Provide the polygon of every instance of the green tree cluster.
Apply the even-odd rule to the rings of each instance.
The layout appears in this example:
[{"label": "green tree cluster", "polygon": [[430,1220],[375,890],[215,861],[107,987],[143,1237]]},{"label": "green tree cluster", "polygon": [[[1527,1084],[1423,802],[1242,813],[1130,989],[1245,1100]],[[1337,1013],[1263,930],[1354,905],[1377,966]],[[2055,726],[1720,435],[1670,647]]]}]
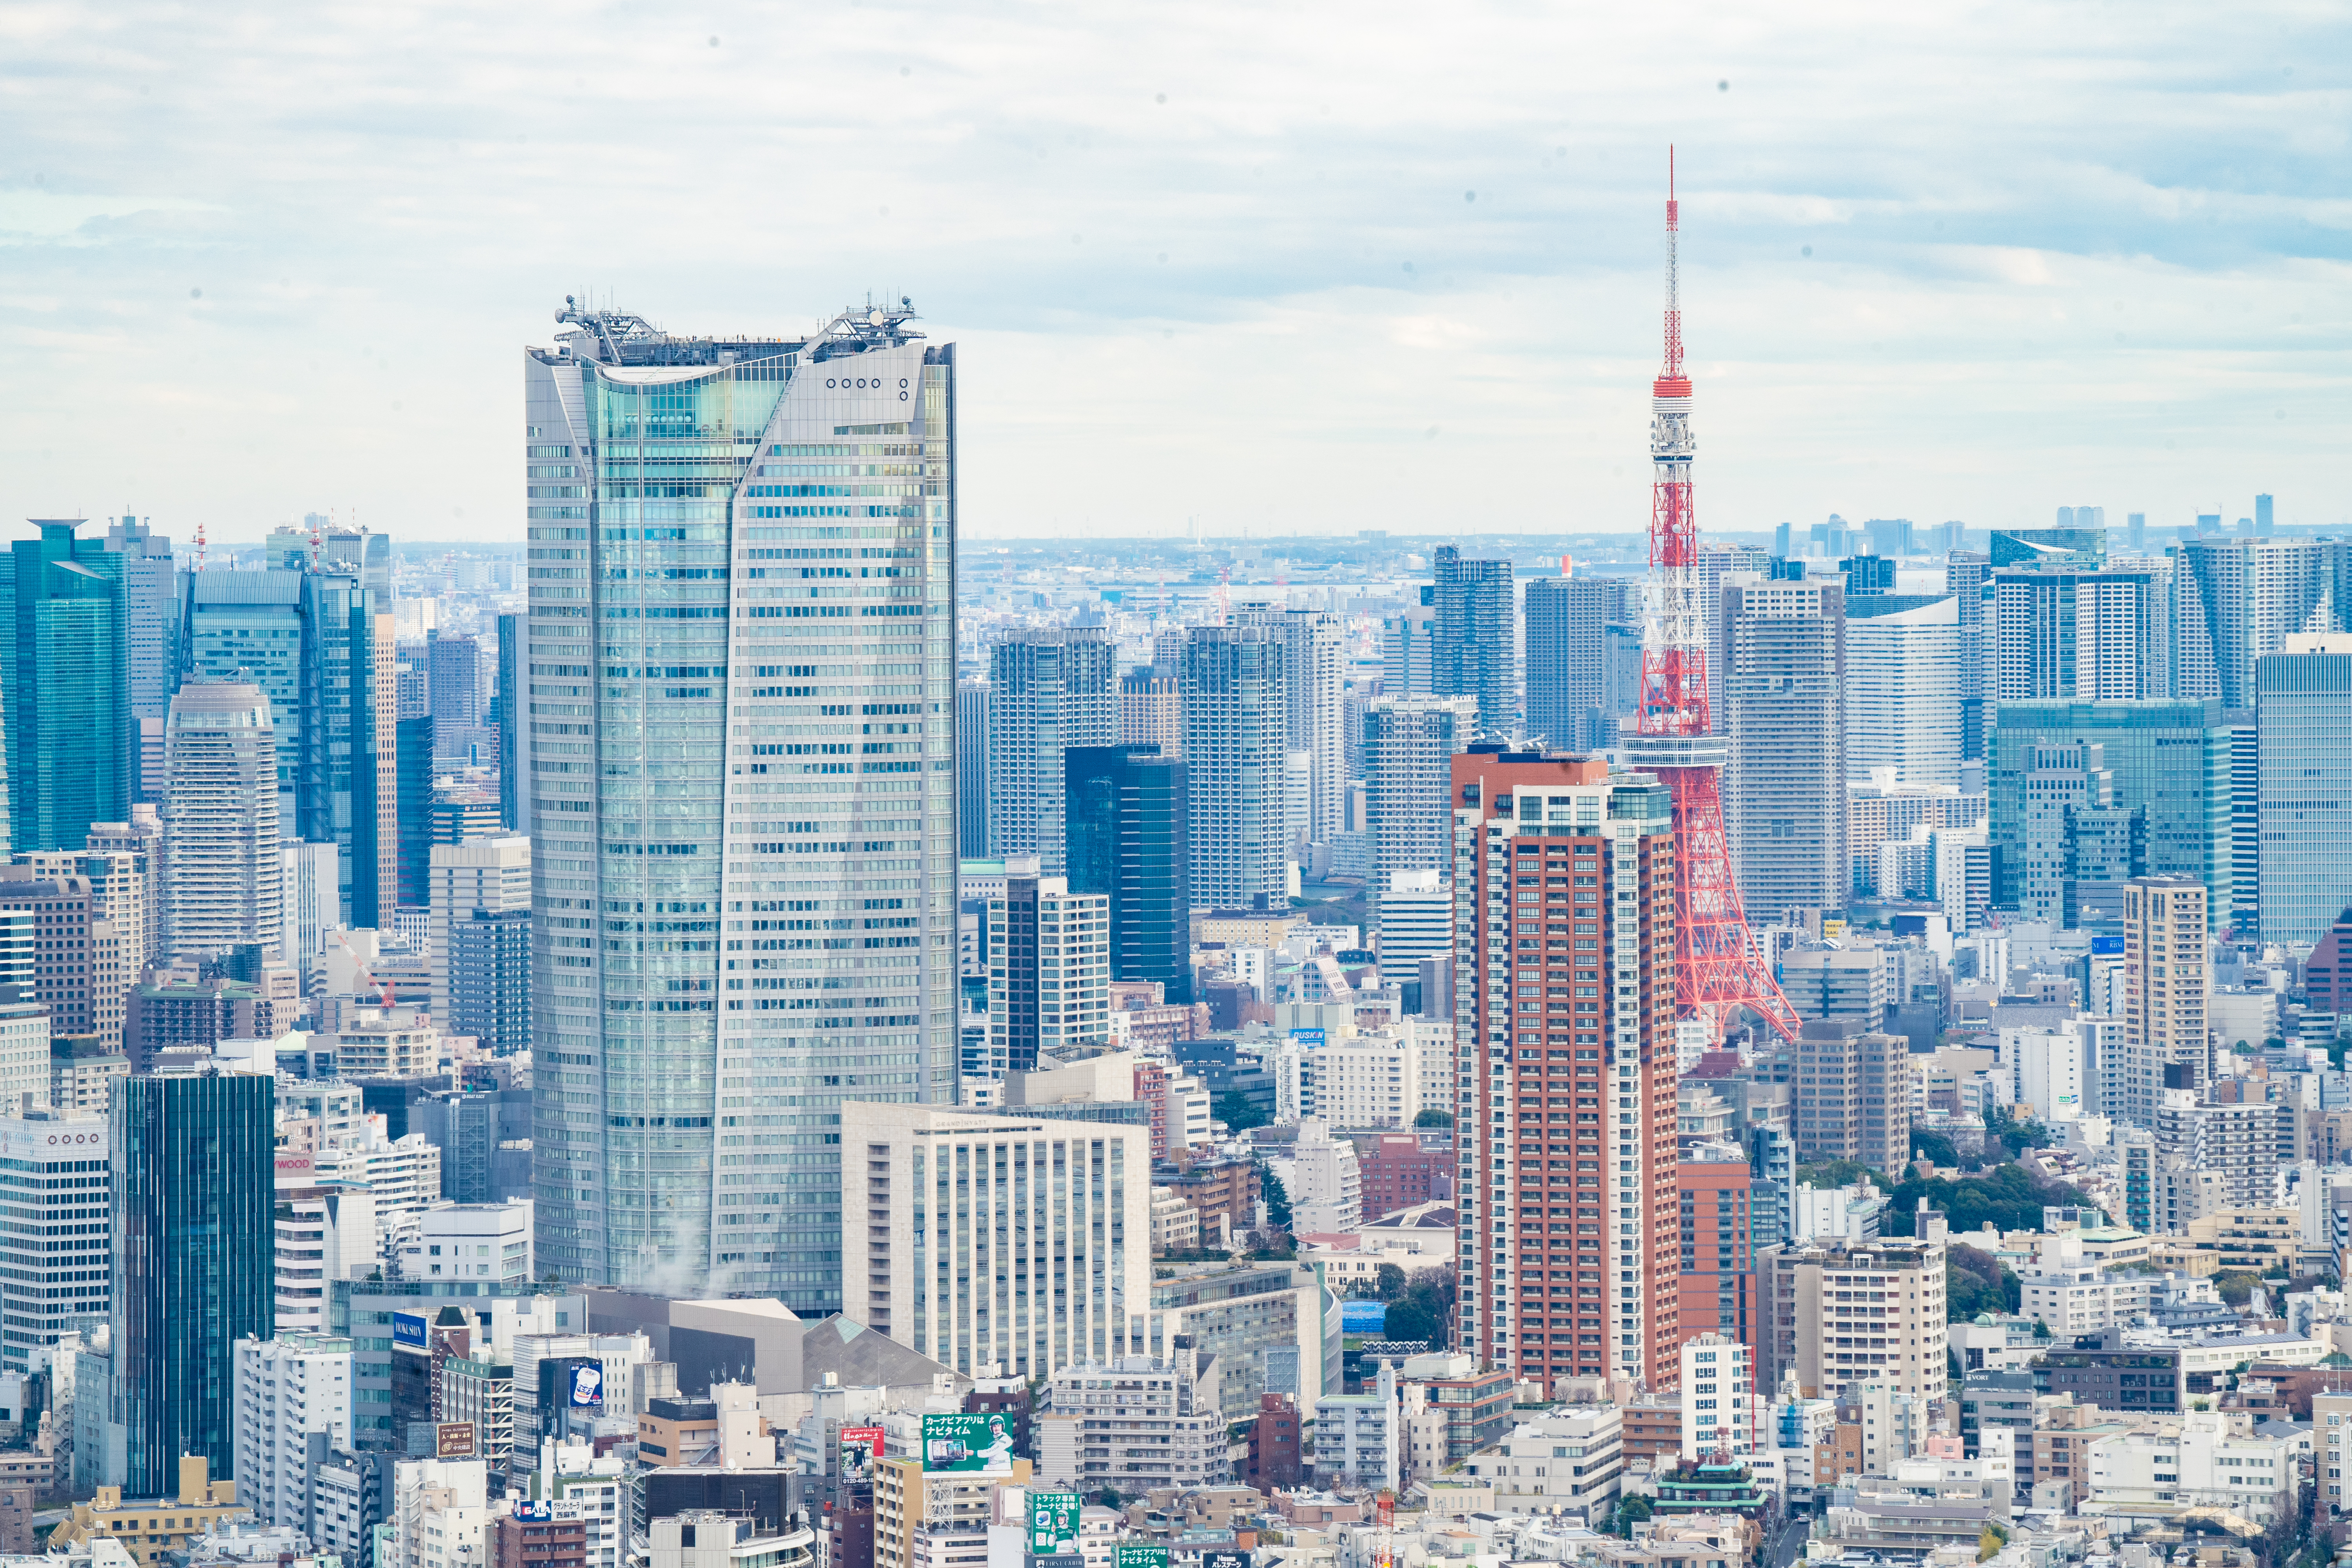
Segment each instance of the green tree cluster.
[{"label": "green tree cluster", "polygon": [[1453,1127],[1454,1120],[1453,1113],[1442,1108],[1433,1106],[1425,1108],[1419,1111],[1412,1125],[1416,1128],[1425,1128],[1437,1129]]},{"label": "green tree cluster", "polygon": [[1452,1347],[1457,1292],[1454,1270],[1443,1268],[1416,1270],[1407,1279],[1401,1270],[1385,1266],[1379,1271],[1384,1283],[1391,1271],[1399,1276],[1392,1293],[1381,1297],[1390,1302],[1384,1333],[1389,1340],[1426,1342],[1438,1350]]},{"label": "green tree cluster", "polygon": [[1956,1180],[1907,1177],[1893,1186],[1890,1211],[1882,1217],[1882,1235],[1915,1236],[1918,1199],[1927,1197],[1929,1207],[1945,1212],[1952,1233],[1978,1230],[1988,1225],[1998,1230],[2040,1230],[2044,1205],[2080,1205],[2086,1201],[2073,1186],[2042,1178],[2013,1162],[1979,1175],[1968,1175]]},{"label": "green tree cluster", "polygon": [[1215,1100],[1213,1110],[1215,1119],[1223,1122],[1231,1131],[1238,1132],[1270,1124],[1272,1118],[1245,1094],[1239,1090],[1227,1090]]},{"label": "green tree cluster", "polygon": [[2021,1297],[2021,1281],[1991,1255],[1971,1247],[1954,1245],[1947,1251],[1948,1277],[1947,1284],[1948,1321],[1968,1321],[1986,1312],[1998,1313],[2016,1310]]}]

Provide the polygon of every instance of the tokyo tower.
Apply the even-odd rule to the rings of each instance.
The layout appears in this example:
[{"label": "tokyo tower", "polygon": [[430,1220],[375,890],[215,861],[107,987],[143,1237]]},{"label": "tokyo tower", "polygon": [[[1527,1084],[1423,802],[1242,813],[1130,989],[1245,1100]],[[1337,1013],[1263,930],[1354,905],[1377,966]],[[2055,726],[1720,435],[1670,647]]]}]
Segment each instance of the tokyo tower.
[{"label": "tokyo tower", "polygon": [[1651,596],[1645,621],[1637,733],[1622,744],[1626,762],[1666,784],[1673,801],[1676,872],[1675,960],[1678,1015],[1719,1031],[1735,1007],[1760,1015],[1783,1038],[1794,1038],[1800,1024],[1749,931],[1732,870],[1717,785],[1727,749],[1711,732],[1706,648],[1696,563],[1698,535],[1692,500],[1692,384],[1685,367],[1678,296],[1677,218],[1670,150],[1664,365],[1653,386],[1654,504],[1650,531]]}]

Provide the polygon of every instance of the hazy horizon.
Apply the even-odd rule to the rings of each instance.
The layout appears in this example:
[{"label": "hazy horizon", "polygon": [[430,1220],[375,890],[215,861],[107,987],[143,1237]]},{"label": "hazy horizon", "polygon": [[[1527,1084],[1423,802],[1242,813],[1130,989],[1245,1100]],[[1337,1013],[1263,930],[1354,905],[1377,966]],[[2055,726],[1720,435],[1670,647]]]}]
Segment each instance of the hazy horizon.
[{"label": "hazy horizon", "polygon": [[933,338],[961,344],[963,532],[980,540],[1248,535],[1640,531],[1648,516],[1645,389],[1657,363],[1666,146],[1677,143],[1702,528],[1752,533],[1828,515],[2045,525],[2059,504],[2147,512],[2152,533],[2274,493],[2283,525],[2346,523],[2344,296],[2352,205],[2337,192],[2352,21],[2337,9],[1986,5],[1959,16],[1843,5],[1571,16],[1510,5],[1303,7],[908,6],[856,0],[824,10],[491,12],[433,3],[352,14],[279,7],[24,6],[2,15],[0,317],[16,352],[0,446],[0,517],[137,512],[173,536],[258,537],[313,509],[415,540],[521,542],[520,357],[570,292],[691,332],[801,331],[867,293],[909,294]]}]

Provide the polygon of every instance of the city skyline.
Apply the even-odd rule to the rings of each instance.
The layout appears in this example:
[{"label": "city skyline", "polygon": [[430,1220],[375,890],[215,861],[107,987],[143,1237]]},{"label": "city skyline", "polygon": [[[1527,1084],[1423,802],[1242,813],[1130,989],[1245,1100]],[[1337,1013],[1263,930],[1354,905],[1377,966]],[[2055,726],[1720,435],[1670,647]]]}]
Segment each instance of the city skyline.
[{"label": "city skyline", "polygon": [[[2347,401],[2330,296],[2348,245],[2326,186],[2344,23],[2277,11],[2274,26],[2112,31],[2102,17],[1986,12],[1961,28],[1815,9],[1767,30],[1727,12],[1675,26],[1464,9],[1433,49],[1397,47],[1407,21],[1376,12],[1341,37],[1297,17],[1192,7],[1177,21],[929,11],[919,30],[867,5],[790,22],[737,9],[546,32],[504,19],[323,19],[258,31],[154,17],[121,30],[66,12],[20,21],[0,225],[14,276],[0,318],[20,347],[0,516],[138,511],[175,534],[258,532],[313,508],[415,539],[521,541],[520,498],[498,431],[517,419],[505,366],[567,290],[689,333],[744,326],[786,338],[864,293],[914,295],[973,364],[967,538],[1204,531],[1349,531],[1451,510],[1486,530],[1640,525],[1639,381],[1651,353],[1654,205],[1669,141],[1680,145],[1688,300],[1708,395],[1709,531],[1720,536],[1837,511],[2016,524],[2086,496],[2167,529],[2259,490],[2279,495],[2282,523],[2334,525],[2344,457],[2317,438]],[[779,185],[794,198],[730,215],[730,242],[680,266],[663,225],[610,226],[615,207],[707,204]],[[103,475],[78,463],[78,433],[127,410],[142,435]],[[832,63],[780,103],[757,89],[813,49]],[[1516,454],[1541,441],[1559,501],[1528,499]],[[253,465],[255,410],[307,429]],[[558,196],[588,166],[596,201]],[[394,452],[436,450],[431,478]]]}]

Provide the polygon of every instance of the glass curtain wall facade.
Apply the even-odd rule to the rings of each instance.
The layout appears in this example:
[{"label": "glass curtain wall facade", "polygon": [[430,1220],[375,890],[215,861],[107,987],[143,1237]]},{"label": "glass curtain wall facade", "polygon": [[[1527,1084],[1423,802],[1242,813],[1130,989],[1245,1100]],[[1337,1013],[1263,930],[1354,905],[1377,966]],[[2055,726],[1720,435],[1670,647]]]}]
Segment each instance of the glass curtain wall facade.
[{"label": "glass curtain wall facade", "polygon": [[128,821],[134,750],[123,557],[101,540],[75,538],[82,520],[35,520],[39,538],[16,541],[0,575],[0,727],[5,727],[12,847],[17,851],[82,847],[91,823]]},{"label": "glass curtain wall facade", "polygon": [[670,337],[629,316],[568,311],[557,348],[525,351],[530,561],[527,672],[515,721],[529,724],[530,817],[534,834],[533,1014],[539,1060],[535,1152],[541,1256],[565,1279],[671,1291],[774,1293],[803,1316],[837,1310],[842,1300],[840,1111],[844,1100],[952,1101],[954,1086],[953,348],[922,345],[904,309],[848,313],[805,341]]},{"label": "glass curtain wall facade", "polygon": [[1186,839],[1187,772],[1182,758],[1161,756],[1154,744],[1124,744],[1068,750],[1066,754],[1068,889],[1074,893],[1109,895],[1111,978],[1120,981],[1159,982],[1168,1005],[1193,1002],[1190,944],[1189,851]]},{"label": "glass curtain wall facade", "polygon": [[125,1431],[124,1496],[146,1498],[176,1496],[181,1457],[205,1456],[216,1477],[230,1477],[234,1462],[234,1347],[247,1333],[268,1341],[275,1334],[274,1078],[193,1068],[166,1068],[117,1081],[110,1111],[112,1176],[111,1328],[114,1364],[110,1417]]}]

